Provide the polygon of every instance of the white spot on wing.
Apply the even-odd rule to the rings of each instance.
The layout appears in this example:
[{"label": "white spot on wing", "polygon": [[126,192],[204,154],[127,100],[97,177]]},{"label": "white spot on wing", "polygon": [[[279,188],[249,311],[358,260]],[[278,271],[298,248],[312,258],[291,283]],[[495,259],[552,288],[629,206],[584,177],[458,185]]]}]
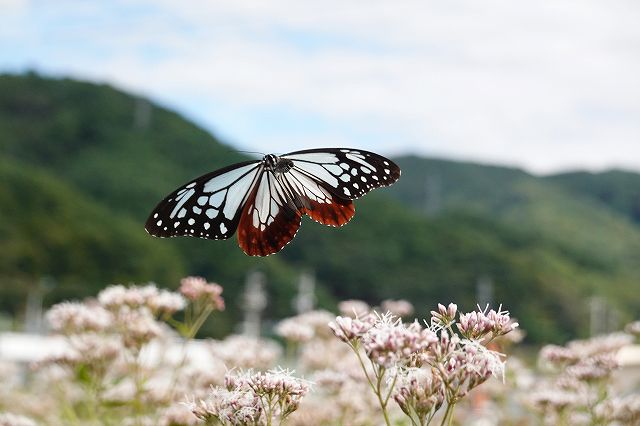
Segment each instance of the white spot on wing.
[{"label": "white spot on wing", "polygon": [[323,167],[336,176],[341,174],[342,172],[342,168],[339,166],[335,164],[328,164]]},{"label": "white spot on wing", "polygon": [[197,203],[202,206],[207,202],[208,198],[207,196],[201,196],[197,198]]},{"label": "white spot on wing", "polygon": [[335,154],[329,153],[325,153],[318,152],[314,153],[304,153],[289,155],[285,155],[284,158],[295,160],[311,161],[316,163],[331,164],[337,162],[337,158]]},{"label": "white spot on wing", "polygon": [[193,218],[189,218],[188,220],[188,224],[191,225],[193,225],[195,223],[195,219]]},{"label": "white spot on wing", "polygon": [[220,223],[220,230],[222,234],[225,234],[228,230],[225,225],[224,223]]},{"label": "white spot on wing", "polygon": [[177,216],[179,218],[183,218],[186,214],[186,210],[185,208],[181,208]]},{"label": "white spot on wing", "polygon": [[318,179],[323,181],[334,187],[338,187],[338,181],[336,177],[332,174],[328,172],[326,168],[321,165],[313,163],[299,162],[294,163],[296,168],[302,170]]},{"label": "white spot on wing", "polygon": [[369,168],[373,168],[371,164],[370,164],[364,160],[364,156],[360,154],[352,154],[350,153],[345,155],[347,158],[364,166]]},{"label": "white spot on wing", "polygon": [[217,210],[212,208],[208,208],[205,213],[208,218],[213,219],[217,214]]},{"label": "white spot on wing", "polygon": [[227,190],[224,190],[210,196],[209,200],[209,204],[215,208],[219,208],[220,205],[224,199],[225,195],[227,194]]},{"label": "white spot on wing", "polygon": [[182,195],[178,196],[176,199],[178,202],[172,211],[169,218],[173,218],[176,214],[182,207],[187,200],[195,193],[195,189],[190,189],[187,191],[182,193]]}]

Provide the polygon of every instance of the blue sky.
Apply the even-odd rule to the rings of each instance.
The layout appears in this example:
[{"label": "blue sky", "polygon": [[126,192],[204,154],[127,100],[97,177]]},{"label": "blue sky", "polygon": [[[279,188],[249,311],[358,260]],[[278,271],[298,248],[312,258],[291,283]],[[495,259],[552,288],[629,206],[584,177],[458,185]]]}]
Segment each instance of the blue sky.
[{"label": "blue sky", "polygon": [[297,0],[248,1],[160,0],[92,1],[0,0],[0,73],[34,69],[42,73],[104,82],[147,96],[191,118],[238,149],[263,152],[285,152],[315,146],[354,146],[392,155],[406,153],[520,166],[538,174],[578,168],[597,170],[618,166],[640,171],[640,2],[633,0],[467,0],[343,1],[333,0],[301,2]]}]

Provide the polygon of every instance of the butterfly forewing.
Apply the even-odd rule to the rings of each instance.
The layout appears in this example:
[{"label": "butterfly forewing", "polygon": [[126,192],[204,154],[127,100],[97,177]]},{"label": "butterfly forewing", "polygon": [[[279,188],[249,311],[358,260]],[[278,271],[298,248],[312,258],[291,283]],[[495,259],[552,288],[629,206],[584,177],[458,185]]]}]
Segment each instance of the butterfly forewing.
[{"label": "butterfly forewing", "polygon": [[226,239],[233,235],[240,219],[240,213],[260,174],[263,167],[259,160],[237,164],[202,176],[177,189],[158,204],[146,222],[145,229],[152,235],[160,237],[189,236],[212,239]]},{"label": "butterfly forewing", "polygon": [[394,162],[377,154],[363,150],[336,148],[334,149],[314,149],[294,152],[282,156],[293,161],[295,170],[302,172],[310,178],[320,182],[337,197],[351,200],[361,197],[372,189],[393,184],[400,176],[400,169]]}]

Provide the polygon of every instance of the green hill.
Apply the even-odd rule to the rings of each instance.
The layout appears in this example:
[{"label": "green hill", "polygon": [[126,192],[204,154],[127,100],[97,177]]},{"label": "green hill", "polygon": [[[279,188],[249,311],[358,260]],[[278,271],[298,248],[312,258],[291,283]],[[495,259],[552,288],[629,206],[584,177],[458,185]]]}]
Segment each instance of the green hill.
[{"label": "green hill", "polygon": [[288,314],[298,270],[314,269],[319,281],[320,303],[330,308],[336,299],[359,298],[375,303],[384,298],[408,298],[424,316],[436,303],[454,301],[470,309],[476,304],[476,281],[488,276],[493,282],[493,300],[510,308],[527,330],[531,341],[560,340],[588,331],[587,301],[591,295],[603,295],[625,320],[640,310],[640,296],[633,289],[640,277],[640,265],[637,261],[638,227],[619,209],[548,179],[536,178],[518,170],[411,157],[398,159],[404,173],[398,184],[358,200],[356,217],[345,228],[333,229],[305,220],[297,238],[279,254],[265,258],[249,258],[242,253],[234,240],[214,242],[196,239],[154,239],[142,227],[148,213],[164,195],[187,180],[221,166],[246,158],[174,113],[111,87],[63,79],[57,80],[32,75],[0,77],[0,207],[2,214],[0,257],[0,308],[16,313],[24,301],[24,290],[44,276],[51,276],[59,283],[49,295],[49,301],[92,294],[110,282],[151,280],[173,288],[182,274],[200,274],[224,284],[229,311],[217,321],[215,332],[225,333],[238,318],[242,285],[247,272],[256,268],[267,273],[271,298],[270,319]]},{"label": "green hill", "polygon": [[613,170],[599,173],[578,172],[566,173],[549,176],[546,180],[553,182],[573,193],[588,197],[607,207],[611,208],[628,217],[635,223],[640,225],[640,174],[621,170]]},{"label": "green hill", "polygon": [[[600,263],[635,270],[640,266],[640,229],[623,208],[562,184],[556,183],[556,178],[538,178],[516,169],[425,159],[414,157],[396,159],[403,170],[403,178],[397,185],[397,190],[390,194],[399,200],[427,214],[445,214],[450,211],[466,211],[495,218],[506,225],[524,232],[540,235],[560,245],[566,250],[583,257],[585,262]],[[627,185],[621,183],[611,189],[612,193],[620,194],[621,198],[640,190],[634,182],[640,181],[640,175],[629,173]]]}]

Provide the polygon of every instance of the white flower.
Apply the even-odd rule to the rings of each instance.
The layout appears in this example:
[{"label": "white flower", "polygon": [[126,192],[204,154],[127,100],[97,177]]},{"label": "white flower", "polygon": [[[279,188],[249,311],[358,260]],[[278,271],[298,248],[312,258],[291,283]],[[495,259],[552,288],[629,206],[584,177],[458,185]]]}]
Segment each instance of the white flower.
[{"label": "white flower", "polygon": [[630,334],[631,334],[637,337],[636,338],[640,337],[640,321],[637,321],[630,323],[625,326],[625,331]]},{"label": "white flower", "polygon": [[192,301],[201,300],[205,301],[213,306],[218,310],[224,310],[225,307],[224,300],[221,296],[223,289],[221,286],[215,283],[208,283],[203,277],[187,277],[181,280],[179,291],[188,299]]},{"label": "white flower", "polygon": [[125,305],[117,313],[117,320],[119,331],[124,340],[125,346],[129,347],[138,348],[156,338],[160,337],[164,334],[164,330],[159,322],[155,320],[150,310],[144,307],[133,309]]},{"label": "white flower", "polygon": [[361,320],[357,318],[345,317],[337,316],[334,322],[329,323],[329,327],[340,340],[347,342],[360,339],[374,324],[371,316],[367,316],[365,320]]},{"label": "white flower", "polygon": [[582,358],[601,353],[616,353],[623,347],[632,344],[634,339],[630,334],[618,332],[583,340],[576,340],[568,343],[567,347],[576,353]]},{"label": "white flower", "polygon": [[185,404],[173,404],[162,412],[160,418],[159,426],[174,426],[178,425],[183,426],[194,426],[198,424],[201,424],[198,419]]},{"label": "white flower", "polygon": [[271,341],[263,339],[258,339],[242,335],[232,335],[221,341],[213,341],[211,344],[211,350],[213,355],[229,367],[233,367],[245,369],[255,368],[258,369],[266,369],[272,367],[277,359],[280,355],[281,351],[280,347],[275,343]]},{"label": "white flower", "polygon": [[219,387],[214,387],[206,399],[187,401],[186,404],[197,418],[207,421],[214,419],[225,425],[250,424],[281,424],[284,419],[298,408],[301,400],[309,390],[309,385],[303,380],[293,377],[292,372],[288,370],[279,369],[266,372],[240,371],[230,371],[225,377],[225,388]]},{"label": "white flower", "polygon": [[132,308],[146,307],[155,315],[166,313],[170,314],[180,310],[184,309],[186,303],[182,296],[174,292],[158,289],[155,284],[150,284],[143,286],[132,286],[126,287],[122,285],[113,285],[106,288],[98,294],[98,300],[101,305],[112,311],[116,311],[124,306]]},{"label": "white flower", "polygon": [[343,316],[356,317],[363,317],[371,311],[371,307],[366,302],[359,300],[347,300],[343,301],[338,304],[338,308],[340,312]]},{"label": "white flower", "polygon": [[445,389],[440,377],[432,374],[430,369],[416,368],[408,368],[406,369],[401,369],[397,379],[397,383],[393,394],[393,398],[403,411],[408,415],[416,414],[418,418],[424,420],[429,418],[443,404],[445,397]]},{"label": "white flower", "polygon": [[184,309],[186,305],[186,301],[180,294],[166,290],[160,290],[156,296],[148,300],[148,304],[151,310],[155,313],[161,313],[170,314]]},{"label": "white flower", "polygon": [[579,395],[574,392],[564,390],[558,388],[551,387],[532,392],[528,396],[528,401],[535,407],[542,410],[549,410],[558,411],[581,404],[581,399]]},{"label": "white flower", "polygon": [[46,317],[49,324],[54,331],[65,333],[80,333],[88,331],[103,331],[112,326],[113,320],[113,316],[111,313],[100,306],[95,305],[93,306],[82,303],[74,302],[64,302],[53,306],[47,313]]},{"label": "white flower", "polygon": [[381,304],[382,310],[390,313],[399,317],[405,317],[410,315],[414,312],[414,308],[412,304],[405,300],[384,300]]},{"label": "white flower", "polygon": [[434,326],[446,327],[448,325],[453,323],[455,319],[457,311],[457,304],[451,303],[446,307],[439,303],[438,306],[438,311],[431,311],[432,318],[431,319],[431,324]]},{"label": "white flower", "polygon": [[275,329],[275,333],[289,341],[296,342],[306,342],[310,340],[314,337],[314,332],[313,328],[306,324],[302,323],[296,318],[288,318],[279,322]]},{"label": "white flower", "polygon": [[613,423],[614,422],[619,422],[622,424],[638,424],[640,421],[640,395],[636,393],[637,394],[631,394],[624,397],[616,397],[607,399],[597,406],[595,411],[598,416],[605,421]]},{"label": "white flower", "polygon": [[416,321],[406,327],[401,321],[390,314],[380,316],[373,326],[362,337],[363,347],[368,357],[377,364],[383,367],[388,368],[396,364],[401,365],[407,365],[414,361],[419,354],[425,351],[430,345],[438,340],[436,334],[428,329],[423,329]]},{"label": "white flower", "polygon": [[118,358],[123,351],[122,339],[118,336],[92,333],[83,333],[69,336],[67,341],[68,345],[63,351],[52,355],[46,358],[36,365],[45,365],[54,364],[69,365],[73,366],[81,364],[95,366],[110,362]]}]

